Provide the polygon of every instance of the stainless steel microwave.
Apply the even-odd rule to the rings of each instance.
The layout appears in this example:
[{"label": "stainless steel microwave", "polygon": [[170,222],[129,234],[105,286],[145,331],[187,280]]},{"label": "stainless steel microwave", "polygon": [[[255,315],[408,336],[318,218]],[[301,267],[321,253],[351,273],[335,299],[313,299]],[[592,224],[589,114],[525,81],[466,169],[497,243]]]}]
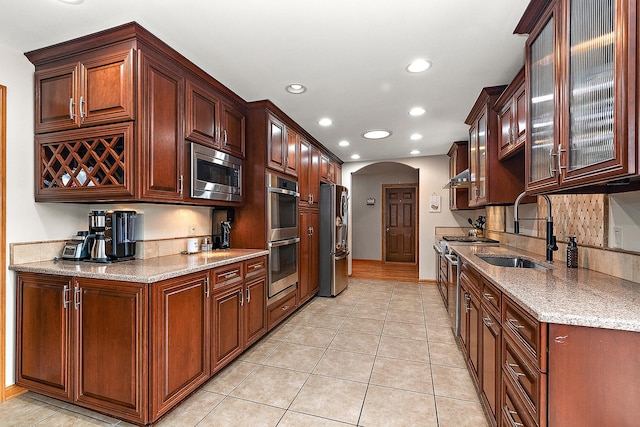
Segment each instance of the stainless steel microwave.
[{"label": "stainless steel microwave", "polygon": [[214,200],[236,202],[242,202],[242,159],[230,155],[208,147],[195,143],[191,143],[191,197]]}]

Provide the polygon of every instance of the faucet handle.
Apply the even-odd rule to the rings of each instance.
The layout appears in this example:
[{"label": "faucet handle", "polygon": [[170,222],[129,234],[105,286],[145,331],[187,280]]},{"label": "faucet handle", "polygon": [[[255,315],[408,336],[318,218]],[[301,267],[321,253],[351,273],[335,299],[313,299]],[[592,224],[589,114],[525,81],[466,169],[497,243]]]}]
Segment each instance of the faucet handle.
[{"label": "faucet handle", "polygon": [[550,238],[550,242],[547,248],[553,251],[557,251],[558,249],[556,236],[554,235],[553,234]]}]

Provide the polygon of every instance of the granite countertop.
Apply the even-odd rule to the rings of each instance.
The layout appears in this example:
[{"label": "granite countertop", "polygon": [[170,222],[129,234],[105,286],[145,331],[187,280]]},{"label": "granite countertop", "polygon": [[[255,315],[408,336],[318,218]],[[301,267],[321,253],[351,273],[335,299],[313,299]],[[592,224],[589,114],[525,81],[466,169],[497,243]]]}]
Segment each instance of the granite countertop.
[{"label": "granite countertop", "polygon": [[15,271],[102,279],[142,283],[151,283],[246,260],[268,254],[268,250],[252,249],[225,249],[186,255],[179,254],[146,259],[139,259],[108,264],[79,261],[55,260],[21,264],[12,264],[8,268]]},{"label": "granite countertop", "polygon": [[[508,246],[481,246],[457,245],[451,249],[484,276],[538,320],[542,322],[632,331],[640,332],[640,283],[632,282],[583,268],[568,268],[561,260],[550,264],[544,261],[544,257]],[[504,255],[517,255],[537,262],[548,267],[548,269],[518,268],[500,267],[492,265],[475,255],[480,253]]]}]

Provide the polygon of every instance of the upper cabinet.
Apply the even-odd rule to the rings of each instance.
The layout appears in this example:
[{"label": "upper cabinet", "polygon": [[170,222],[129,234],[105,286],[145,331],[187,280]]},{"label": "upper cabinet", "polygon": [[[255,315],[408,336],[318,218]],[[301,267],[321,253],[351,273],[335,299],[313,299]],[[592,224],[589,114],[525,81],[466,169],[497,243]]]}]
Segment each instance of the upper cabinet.
[{"label": "upper cabinet", "polygon": [[35,201],[75,202],[132,201],[208,204],[207,199],[190,199],[189,162],[185,139],[211,146],[239,157],[244,157],[245,142],[245,102],[135,22],[24,54],[35,66],[35,143]]},{"label": "upper cabinet", "polygon": [[498,137],[499,133],[497,113],[494,109],[498,98],[506,86],[494,86],[483,89],[465,122],[470,126],[469,135],[469,146],[468,153],[470,182],[469,193],[469,207],[477,207],[487,205],[512,204],[516,198],[524,189],[524,174],[522,168],[523,160],[521,156],[512,156],[501,162],[498,157]]},{"label": "upper cabinet", "polygon": [[131,42],[120,44],[99,49],[87,54],[59,60],[46,67],[37,69],[35,75],[36,106],[35,111],[35,133],[41,133],[125,121],[134,119],[134,57]]},{"label": "upper cabinet", "polygon": [[[452,178],[467,169],[468,169],[468,141],[455,141],[452,145],[448,153],[449,159],[449,177]],[[449,190],[449,206],[450,210],[467,209],[469,208],[468,187],[459,187],[451,186]]]},{"label": "upper cabinet", "polygon": [[551,191],[605,182],[638,174],[638,151],[636,106],[637,102],[636,44],[637,9],[636,2],[622,0],[548,1],[532,1],[516,29],[516,33],[529,33],[526,49],[526,81],[530,131],[526,141],[527,164],[526,189],[533,192]]},{"label": "upper cabinet", "polygon": [[188,78],[186,84],[185,121],[185,138],[189,140],[244,158],[245,142],[245,114],[227,102],[209,85],[201,83],[194,79]]},{"label": "upper cabinet", "polygon": [[269,157],[267,166],[272,169],[285,173],[292,176],[297,176],[297,171],[299,160],[299,146],[298,133],[285,125],[283,121],[270,114],[268,120],[267,140]]},{"label": "upper cabinet", "polygon": [[498,140],[499,148],[498,155],[499,159],[503,159],[524,148],[526,136],[526,95],[524,77],[524,69],[523,67],[496,102],[495,110],[498,114]]}]

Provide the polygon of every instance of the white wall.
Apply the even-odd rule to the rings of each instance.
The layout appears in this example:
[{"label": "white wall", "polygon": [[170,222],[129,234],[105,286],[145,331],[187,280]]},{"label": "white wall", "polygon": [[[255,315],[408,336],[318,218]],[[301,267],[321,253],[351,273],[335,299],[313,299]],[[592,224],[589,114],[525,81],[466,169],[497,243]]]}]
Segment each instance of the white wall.
[{"label": "white wall", "polygon": [[[34,90],[33,81],[34,67],[21,52],[0,43],[0,85],[7,86],[7,192],[6,232],[7,248],[7,266],[9,262],[10,243],[67,239],[79,230],[86,230],[88,225],[88,212],[92,209],[133,209],[143,213],[143,235],[139,239],[157,239],[187,236],[187,227],[192,224],[196,226],[196,235],[210,234],[210,208],[144,204],[92,205],[84,204],[34,203]],[[6,385],[14,384],[15,312],[15,273],[7,270],[6,297]]]},{"label": "white wall", "polygon": [[[448,209],[449,199],[449,191],[442,188],[449,181],[449,158],[446,155],[415,157],[394,160],[395,162],[405,164],[418,170],[420,195],[419,196],[418,221],[419,226],[418,243],[419,265],[419,280],[435,280],[435,259],[433,247],[435,230],[435,226],[467,227],[467,217],[477,218],[477,212],[472,210],[452,212]],[[352,194],[352,174],[364,167],[377,162],[354,162],[344,163],[342,169],[342,182]],[[434,193],[441,196],[441,213],[430,213],[428,206],[429,196]],[[353,227],[350,227],[350,238],[353,246],[359,237],[353,234]],[[350,215],[353,215],[353,206],[350,205]],[[349,203],[353,204],[353,197]],[[353,218],[351,218],[351,224],[353,224]]]}]

